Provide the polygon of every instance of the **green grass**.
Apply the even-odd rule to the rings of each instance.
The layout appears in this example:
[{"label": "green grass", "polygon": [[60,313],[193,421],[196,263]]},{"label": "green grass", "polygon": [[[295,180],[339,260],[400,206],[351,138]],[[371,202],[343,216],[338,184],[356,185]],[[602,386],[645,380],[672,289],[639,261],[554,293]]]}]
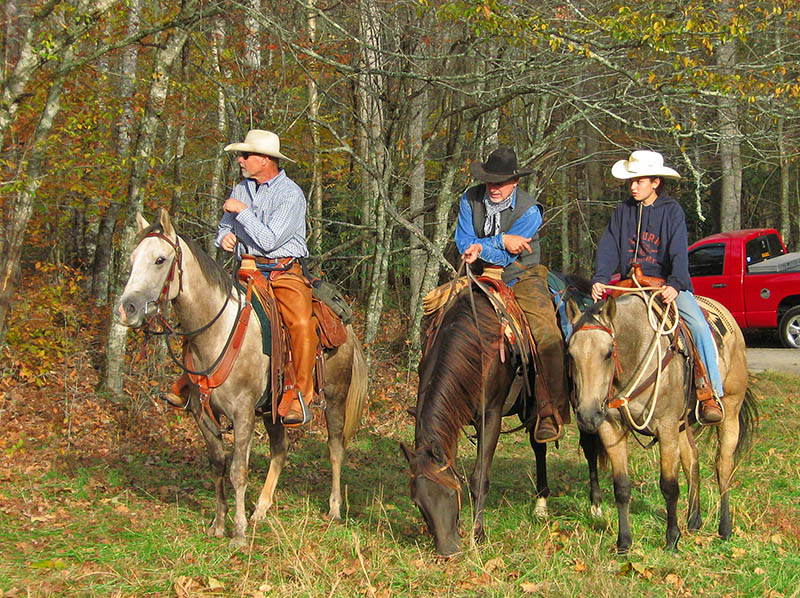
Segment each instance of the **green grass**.
[{"label": "green grass", "polygon": [[[305,433],[294,445],[279,485],[274,509],[248,536],[247,550],[229,550],[227,539],[208,539],[203,532],[213,516],[213,495],[202,444],[156,443],[146,453],[121,444],[109,453],[63,454],[51,464],[28,471],[14,467],[12,457],[0,472],[0,596],[376,596],[580,596],[761,596],[772,598],[800,596],[800,443],[800,378],[766,373],[752,380],[762,419],[752,447],[739,464],[732,493],[734,536],[726,543],[716,536],[718,494],[712,477],[715,442],[707,435],[699,440],[701,456],[703,528],[691,534],[685,530],[685,481],[680,506],[682,536],[677,554],[663,551],[666,511],[658,488],[657,451],[631,446],[633,549],[625,558],[614,553],[617,525],[609,471],[603,471],[604,517],[598,520],[589,515],[587,471],[572,427],[558,450],[549,451],[549,517],[543,521],[534,517],[533,456],[523,432],[503,436],[495,459],[486,514],[487,543],[475,547],[467,538],[463,555],[447,560],[438,558],[409,495],[408,470],[397,441],[412,442],[411,419],[360,432],[350,449],[342,482],[347,486],[343,523],[326,522],[329,475],[324,438],[318,430]],[[263,438],[254,444],[247,501],[251,509],[268,468],[268,449]],[[468,472],[474,461],[474,448],[465,438],[459,451],[459,466]],[[463,511],[463,527],[470,529],[470,504]],[[26,442],[25,450],[36,454],[35,443]]]}]

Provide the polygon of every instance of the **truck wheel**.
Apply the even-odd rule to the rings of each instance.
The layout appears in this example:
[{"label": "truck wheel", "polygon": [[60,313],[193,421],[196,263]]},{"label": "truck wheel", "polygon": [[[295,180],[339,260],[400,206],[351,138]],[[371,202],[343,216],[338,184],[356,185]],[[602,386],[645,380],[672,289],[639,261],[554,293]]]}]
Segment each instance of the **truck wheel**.
[{"label": "truck wheel", "polygon": [[778,329],[781,341],[784,347],[789,348],[800,349],[800,306],[795,306],[788,310],[781,319]]}]

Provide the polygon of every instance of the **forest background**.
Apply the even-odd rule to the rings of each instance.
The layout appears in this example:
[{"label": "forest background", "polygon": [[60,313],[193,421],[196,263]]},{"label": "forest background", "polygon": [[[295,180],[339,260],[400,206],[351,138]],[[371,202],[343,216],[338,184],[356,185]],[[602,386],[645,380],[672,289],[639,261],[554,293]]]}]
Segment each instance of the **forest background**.
[{"label": "forest background", "polygon": [[[646,2],[385,1],[249,0],[163,2],[159,0],[4,0],[2,11],[2,96],[0,100],[0,201],[3,209],[0,245],[0,345],[31,341],[7,327],[20,277],[38,267],[75,283],[71,298],[101,307],[108,327],[101,384],[113,397],[121,394],[127,331],[112,321],[110,307],[126,274],[136,215],[167,207],[182,231],[222,261],[212,244],[222,202],[239,177],[238,166],[222,146],[242,139],[249,128],[268,128],[280,134],[288,173],[307,192],[311,264],[343,288],[364,316],[363,341],[371,347],[386,309],[403,316],[402,334],[412,351],[418,348],[421,295],[452,274],[457,257],[452,241],[459,195],[470,183],[467,166],[502,143],[515,147],[524,166],[536,169],[522,184],[546,206],[542,260],[554,270],[590,274],[597,239],[613,207],[628,191],[609,176],[609,166],[638,147],[659,150],[684,177],[672,190],[687,212],[691,241],[713,232],[753,226],[777,226],[790,248],[798,248],[800,54],[797,3],[791,0]],[[17,357],[16,374],[31,365]]]}]

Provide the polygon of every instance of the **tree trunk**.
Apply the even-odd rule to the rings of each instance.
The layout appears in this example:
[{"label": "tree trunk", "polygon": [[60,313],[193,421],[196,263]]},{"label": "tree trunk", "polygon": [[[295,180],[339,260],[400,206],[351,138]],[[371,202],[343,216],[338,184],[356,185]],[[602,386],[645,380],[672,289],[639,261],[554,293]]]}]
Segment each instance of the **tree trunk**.
[{"label": "tree trunk", "polygon": [[[409,125],[409,146],[411,169],[409,184],[409,208],[412,214],[420,214],[413,219],[414,225],[425,233],[425,216],[423,212],[425,197],[425,155],[423,151],[423,137],[428,114],[427,95],[424,91],[419,90],[411,98],[411,121]],[[409,276],[410,283],[409,314],[414,315],[420,307],[421,292],[427,260],[427,251],[421,244],[412,237],[409,262],[410,269]]]},{"label": "tree trunk", "polygon": [[[721,95],[718,100],[718,118],[720,135],[721,189],[720,223],[722,233],[741,228],[741,179],[742,175],[740,145],[741,138],[738,128],[738,109],[732,90],[728,95]],[[717,64],[724,75],[730,76],[736,63],[736,42],[734,37],[718,47]],[[729,0],[722,0],[720,8],[720,23],[723,29],[732,19],[733,9]]]},{"label": "tree trunk", "polygon": [[[104,305],[108,302],[111,259],[113,248],[113,234],[122,205],[122,201],[112,201],[103,213],[98,229],[96,249],[92,267],[92,298],[96,305]],[[116,149],[120,159],[124,160],[130,155],[131,135],[134,119],[134,107],[135,75],[138,63],[138,45],[132,44],[123,49],[120,62],[118,92],[124,100],[122,112],[115,126]],[[127,29],[129,36],[140,29],[141,0],[130,0],[127,24]]]},{"label": "tree trunk", "polygon": [[[125,228],[122,236],[121,251],[123,255],[129,255],[134,246],[136,226],[136,215],[142,212],[143,199],[147,178],[149,159],[153,155],[160,119],[168,89],[169,73],[172,65],[188,39],[189,29],[177,28],[168,38],[156,55],[147,104],[139,130],[136,149],[133,155],[132,168],[127,197],[127,214]],[[106,359],[102,384],[115,400],[122,401],[122,367],[124,362],[125,344],[128,329],[120,324],[112,317],[107,338]],[[115,288],[115,295],[119,294],[121,283],[116,283]]]},{"label": "tree trunk", "polygon": [[[22,188],[6,211],[7,216],[2,241],[2,252],[0,256],[0,347],[4,347],[6,334],[5,320],[17,282],[20,260],[26,229],[32,213],[35,197],[44,176],[43,164],[47,147],[47,139],[56,116],[61,108],[60,101],[64,81],[68,71],[64,70],[62,74],[54,79],[50,87],[45,105],[34,132],[33,137],[17,170],[17,178],[24,181]],[[69,46],[64,51],[61,64],[71,64],[74,54],[73,46]]]},{"label": "tree trunk", "polygon": [[[324,227],[322,221],[322,204],[323,200],[322,177],[322,170],[320,156],[320,133],[318,124],[320,104],[316,78],[318,74],[316,70],[312,70],[308,79],[309,107],[309,116],[312,138],[312,174],[311,187],[309,191],[310,221],[310,240],[309,245],[312,254],[318,255],[322,254],[322,234]],[[317,38],[316,8],[313,0],[308,0],[307,12],[308,16],[307,21],[309,40],[311,47],[316,47]]]}]

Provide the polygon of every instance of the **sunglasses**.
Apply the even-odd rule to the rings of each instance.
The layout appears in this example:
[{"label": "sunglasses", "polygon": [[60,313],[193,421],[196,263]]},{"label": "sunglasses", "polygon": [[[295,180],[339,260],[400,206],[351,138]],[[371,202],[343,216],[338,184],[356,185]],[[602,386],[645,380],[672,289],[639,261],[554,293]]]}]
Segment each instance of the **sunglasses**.
[{"label": "sunglasses", "polygon": [[240,156],[244,158],[245,160],[250,158],[252,155],[261,156],[264,154],[261,154],[253,152],[240,152]]}]

